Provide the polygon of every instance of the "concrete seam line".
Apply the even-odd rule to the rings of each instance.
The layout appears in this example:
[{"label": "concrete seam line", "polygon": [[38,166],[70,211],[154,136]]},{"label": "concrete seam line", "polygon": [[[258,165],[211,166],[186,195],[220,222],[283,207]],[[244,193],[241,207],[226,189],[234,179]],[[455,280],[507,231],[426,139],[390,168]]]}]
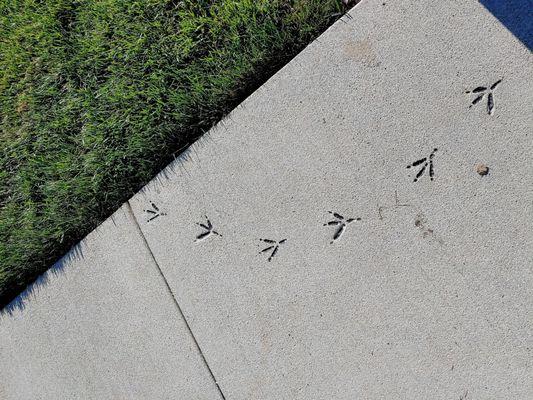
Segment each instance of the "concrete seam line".
[{"label": "concrete seam line", "polygon": [[132,218],[135,226],[143,241],[155,265],[157,270],[163,281],[169,294],[170,294],[180,316],[183,320],[205,365],[217,388],[222,400],[227,400],[219,385],[211,368],[208,363],[198,342],[171,288],[163,272],[156,259],[144,234],[141,229],[137,219],[132,209],[130,202],[126,202],[128,212]]}]

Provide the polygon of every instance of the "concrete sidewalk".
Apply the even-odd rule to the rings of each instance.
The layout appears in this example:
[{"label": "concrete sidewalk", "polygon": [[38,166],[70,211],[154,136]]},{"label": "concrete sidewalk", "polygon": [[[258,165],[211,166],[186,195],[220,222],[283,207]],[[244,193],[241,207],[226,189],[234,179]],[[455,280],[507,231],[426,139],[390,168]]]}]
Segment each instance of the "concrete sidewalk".
[{"label": "concrete sidewalk", "polygon": [[0,319],[0,398],[10,399],[221,399],[236,400],[355,399],[533,399],[533,222],[532,155],[533,58],[529,50],[476,1],[429,0],[363,1],[166,169],[85,241],[82,259],[71,261],[23,302],[25,306]]},{"label": "concrete sidewalk", "polygon": [[0,317],[0,400],[63,399],[175,399],[218,399],[222,398],[193,337],[167,289],[166,285],[140,232],[129,207],[125,205],[83,241],[80,250],[83,254],[74,260],[64,260],[52,268],[25,301],[24,308],[16,308]]}]

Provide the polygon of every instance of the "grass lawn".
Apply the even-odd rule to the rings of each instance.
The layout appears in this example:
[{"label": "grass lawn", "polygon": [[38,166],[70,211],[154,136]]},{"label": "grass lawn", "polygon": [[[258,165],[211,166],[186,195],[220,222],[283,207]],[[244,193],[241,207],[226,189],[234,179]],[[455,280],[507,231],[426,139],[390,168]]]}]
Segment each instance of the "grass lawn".
[{"label": "grass lawn", "polygon": [[342,10],[342,0],[0,0],[0,308],[4,305],[144,185],[178,153],[221,118],[334,21]]}]

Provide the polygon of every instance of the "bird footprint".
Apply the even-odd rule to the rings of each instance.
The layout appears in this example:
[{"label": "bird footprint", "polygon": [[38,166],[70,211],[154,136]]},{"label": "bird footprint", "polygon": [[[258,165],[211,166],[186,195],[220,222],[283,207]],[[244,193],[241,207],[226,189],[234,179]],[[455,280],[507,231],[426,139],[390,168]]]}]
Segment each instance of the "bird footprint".
[{"label": "bird footprint", "polygon": [[269,239],[258,239],[261,241],[267,244],[268,246],[260,251],[260,253],[263,253],[270,252],[270,256],[268,257],[268,261],[270,262],[278,252],[280,245],[286,242],[287,239],[285,239],[278,241],[273,240]]},{"label": "bird footprint", "polygon": [[213,225],[206,215],[205,217],[206,221],[205,225],[204,223],[196,223],[196,224],[204,229],[204,231],[200,233],[200,234],[196,236],[195,242],[198,242],[208,238],[208,237],[212,235],[216,235],[222,237],[222,235],[216,231],[214,230]]},{"label": "bird footprint", "polygon": [[347,228],[348,224],[349,224],[355,221],[361,221],[361,218],[349,218],[347,219],[343,216],[335,212],[328,211],[334,218],[333,220],[328,222],[323,225],[326,226],[338,226],[330,243],[332,244],[341,237]]}]

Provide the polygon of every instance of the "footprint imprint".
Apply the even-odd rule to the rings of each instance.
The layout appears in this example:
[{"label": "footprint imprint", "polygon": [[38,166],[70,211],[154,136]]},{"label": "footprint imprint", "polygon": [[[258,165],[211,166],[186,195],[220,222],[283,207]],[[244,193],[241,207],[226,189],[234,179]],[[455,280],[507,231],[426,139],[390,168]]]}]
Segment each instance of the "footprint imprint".
[{"label": "footprint imprint", "polygon": [[494,96],[493,92],[500,83],[502,82],[503,78],[495,82],[490,87],[484,86],[479,86],[470,91],[467,91],[464,93],[476,95],[475,96],[471,103],[469,107],[470,108],[478,103],[487,95],[487,112],[490,116],[494,114],[495,107]]},{"label": "footprint imprint", "polygon": [[209,217],[205,216],[206,221],[205,225],[204,223],[196,223],[196,224],[204,229],[204,231],[200,233],[200,234],[196,236],[195,242],[198,242],[208,238],[208,237],[212,235],[216,235],[222,237],[222,235],[216,231],[215,231],[211,222],[208,218]]},{"label": "footprint imprint", "polygon": [[342,236],[346,229],[347,225],[355,221],[361,221],[361,218],[352,218],[346,219],[341,215],[335,212],[328,211],[335,219],[324,224],[324,226],[338,226],[330,243],[331,245]]},{"label": "footprint imprint", "polygon": [[413,182],[417,182],[424,174],[429,165],[429,176],[431,181],[435,180],[434,179],[434,164],[433,160],[434,156],[437,151],[437,148],[434,148],[431,154],[427,157],[418,160],[407,166],[407,170],[408,169],[422,165],[422,166],[414,178]]},{"label": "footprint imprint", "polygon": [[144,210],[144,212],[150,215],[149,220],[148,218],[147,222],[150,222],[159,217],[167,215],[166,213],[161,212],[157,206],[152,202],[150,202],[151,208],[147,209]]},{"label": "footprint imprint", "polygon": [[260,253],[271,252],[269,257],[268,259],[269,263],[274,257],[277,253],[281,244],[285,243],[287,239],[285,239],[278,241],[273,240],[269,239],[258,239],[261,241],[269,245],[269,246],[261,250]]}]

